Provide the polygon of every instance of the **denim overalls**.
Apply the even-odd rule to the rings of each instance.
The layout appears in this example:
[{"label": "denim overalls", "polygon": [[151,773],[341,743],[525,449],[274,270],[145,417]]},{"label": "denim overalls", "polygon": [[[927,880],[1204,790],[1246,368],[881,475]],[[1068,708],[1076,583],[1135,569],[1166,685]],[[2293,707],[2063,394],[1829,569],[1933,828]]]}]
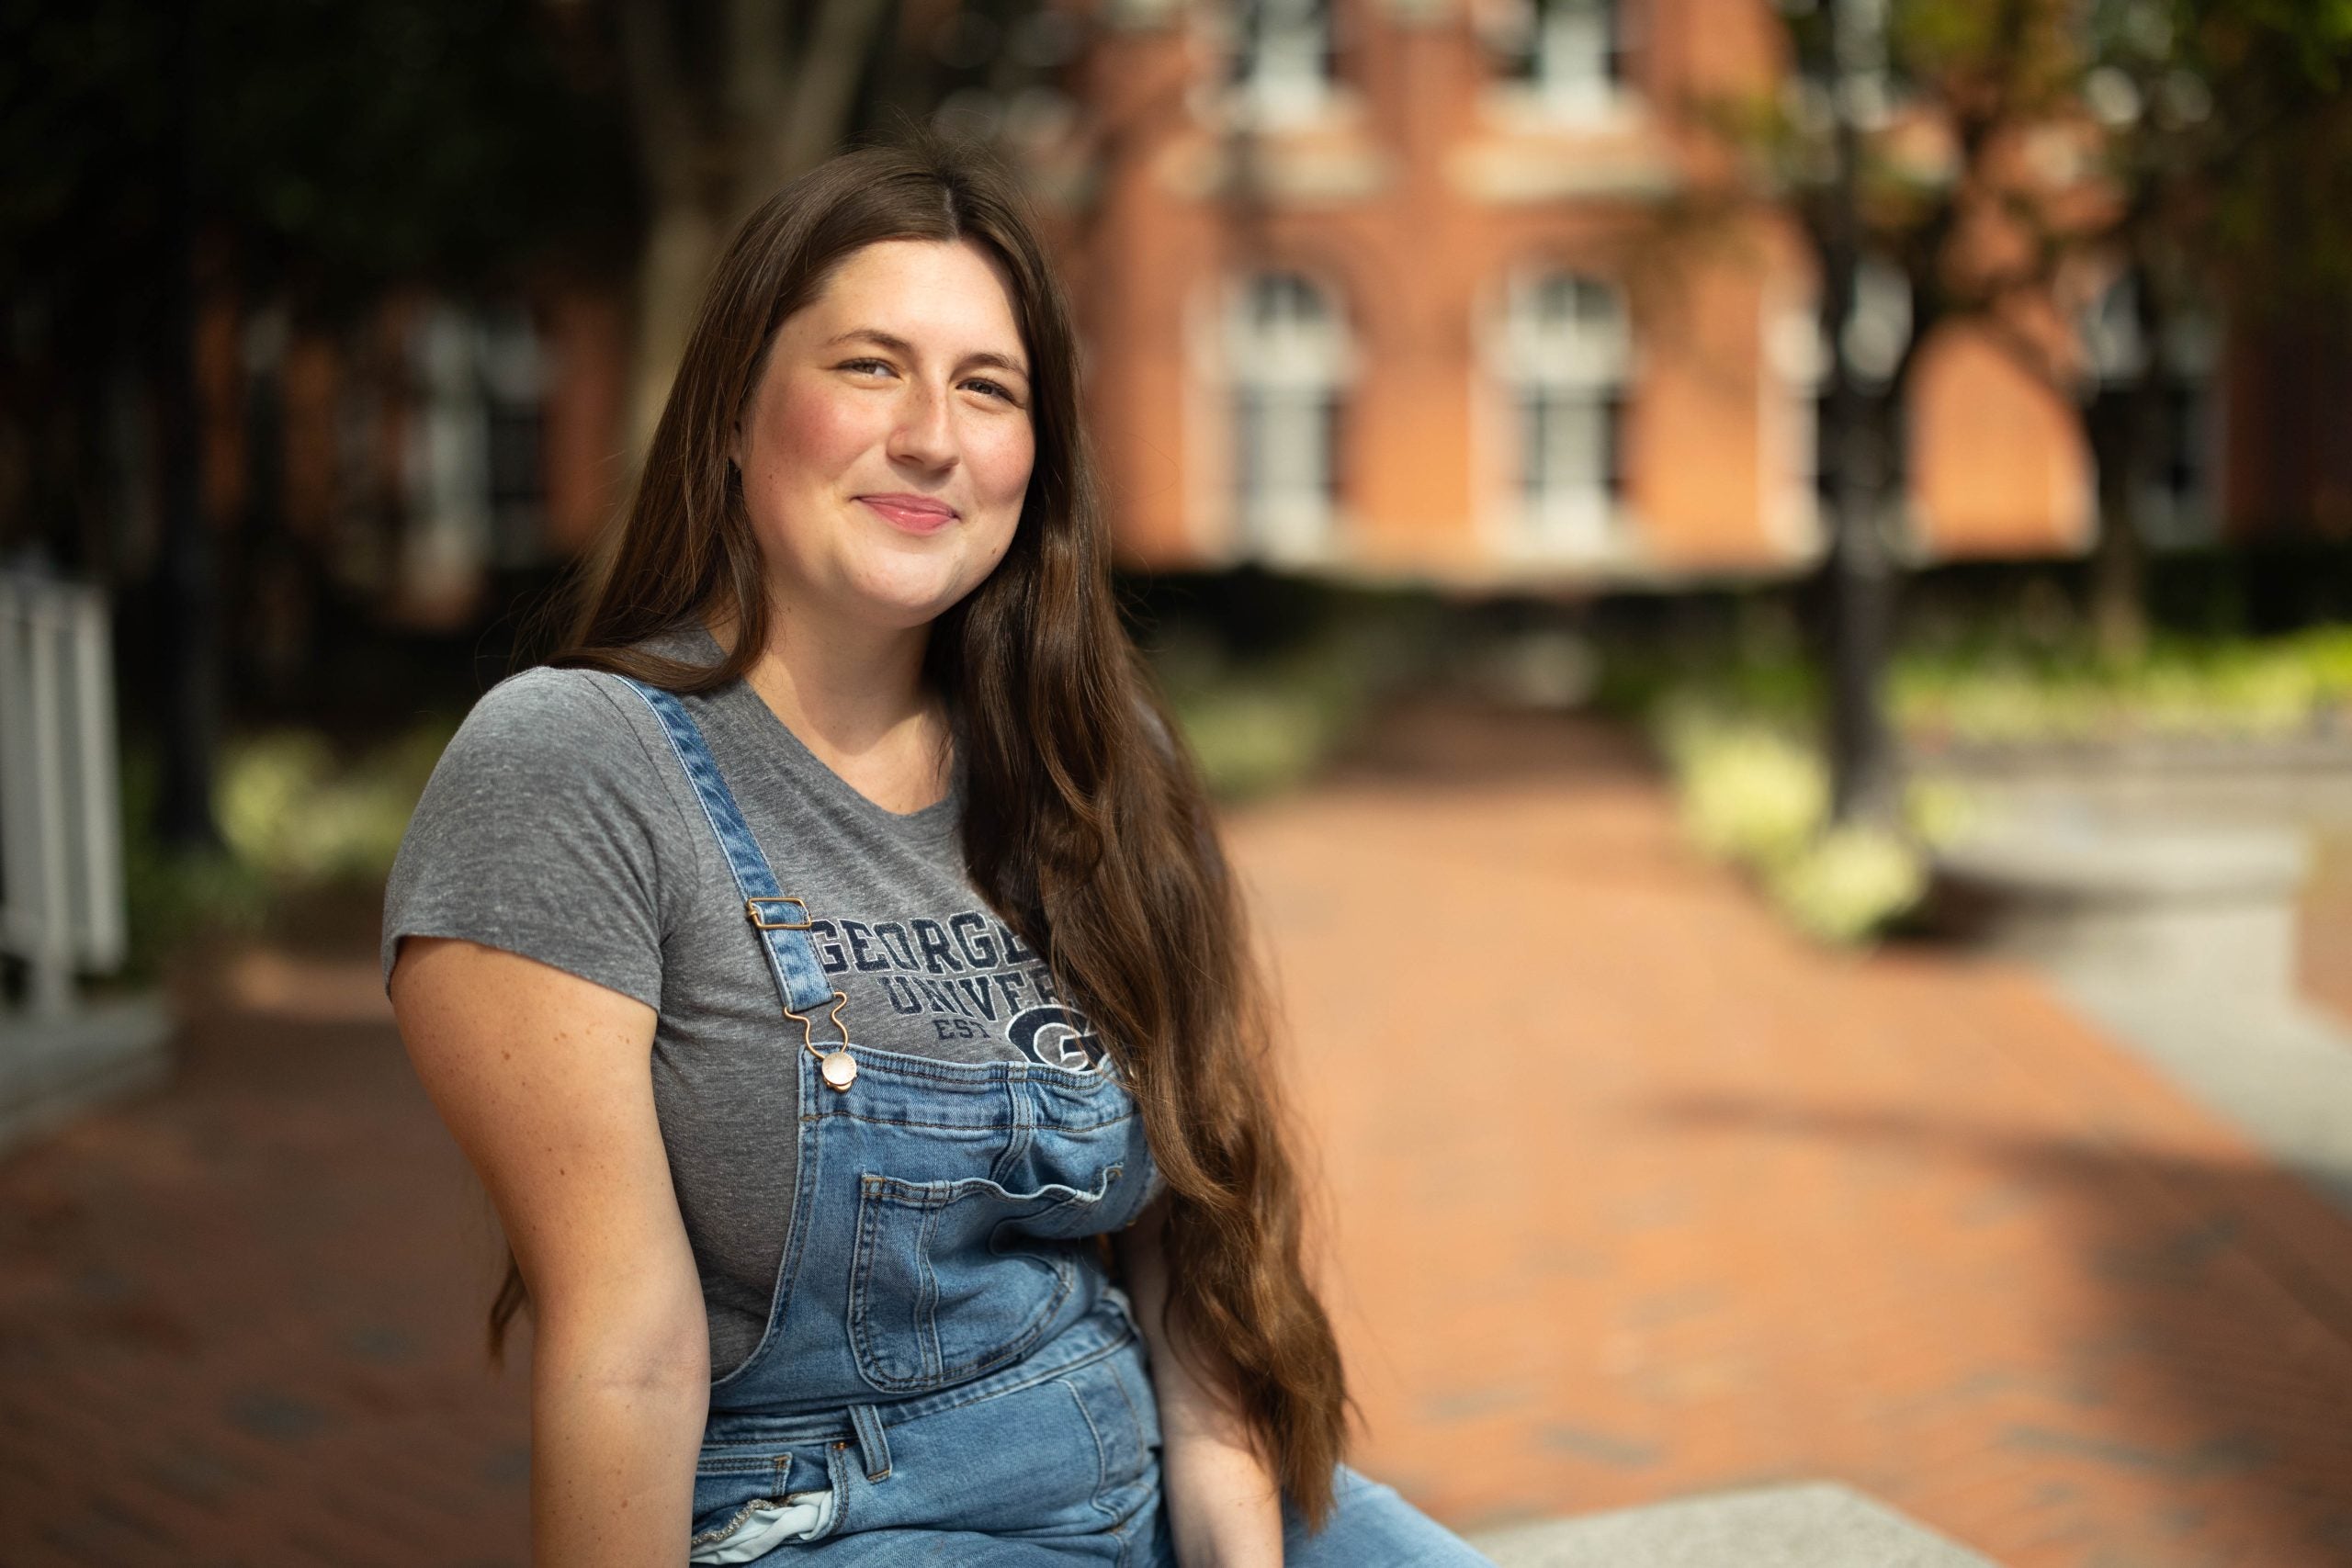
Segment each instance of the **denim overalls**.
[{"label": "denim overalls", "polygon": [[1113,1068],[1080,1070],[1021,1061],[950,1063],[847,1044],[855,1077],[845,1089],[830,1087],[800,1019],[827,1012],[837,998],[804,933],[808,911],[779,887],[691,716],[673,694],[630,680],[660,720],[724,852],[790,1019],[779,1021],[777,1066],[798,1075],[797,1187],[764,1336],[744,1363],[715,1382],[695,1487],[691,1562],[729,1564],[793,1558],[805,1541],[826,1564],[1072,1561],[1145,1564],[1156,1554],[1159,1424],[1138,1337],[1124,1295],[1108,1282],[1097,1239],[1133,1222],[1157,1184],[1136,1104]]}]

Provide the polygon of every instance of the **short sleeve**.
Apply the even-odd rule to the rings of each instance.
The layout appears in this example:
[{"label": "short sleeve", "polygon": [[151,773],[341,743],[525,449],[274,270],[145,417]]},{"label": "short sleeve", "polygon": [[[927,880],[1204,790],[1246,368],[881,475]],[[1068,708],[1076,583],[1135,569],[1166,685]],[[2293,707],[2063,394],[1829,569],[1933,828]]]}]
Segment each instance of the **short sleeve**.
[{"label": "short sleeve", "polygon": [[678,806],[633,716],[614,697],[609,678],[589,671],[540,668],[510,677],[480,699],[441,756],[412,817],[386,886],[381,965],[387,986],[403,935],[462,938],[535,959],[660,1008],[664,878],[694,874],[692,840],[684,840]]}]

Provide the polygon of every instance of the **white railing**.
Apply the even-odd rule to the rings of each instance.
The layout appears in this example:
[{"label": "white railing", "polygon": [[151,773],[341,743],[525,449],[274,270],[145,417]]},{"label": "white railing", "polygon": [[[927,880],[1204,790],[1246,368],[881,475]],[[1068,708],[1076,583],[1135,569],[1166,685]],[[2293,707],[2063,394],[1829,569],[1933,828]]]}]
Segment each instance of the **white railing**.
[{"label": "white railing", "polygon": [[125,951],[124,888],[108,615],[105,596],[97,590],[20,572],[0,572],[0,948],[28,962],[29,1011],[52,1018],[73,1010],[74,974],[119,967]]}]

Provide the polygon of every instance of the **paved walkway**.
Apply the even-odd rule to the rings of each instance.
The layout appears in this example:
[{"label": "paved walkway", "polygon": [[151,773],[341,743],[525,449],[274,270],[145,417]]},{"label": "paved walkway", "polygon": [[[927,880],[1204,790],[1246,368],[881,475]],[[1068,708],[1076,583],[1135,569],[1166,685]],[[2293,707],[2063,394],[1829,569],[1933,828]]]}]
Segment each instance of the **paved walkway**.
[{"label": "paved walkway", "polygon": [[[1308,795],[1238,814],[1233,839],[1280,968],[1335,1234],[1328,1269],[1367,1426],[1360,1461],[1464,1527],[1801,1477],[1845,1480],[2013,1568],[2319,1568],[2352,1558],[2352,1227],[2018,972],[1922,951],[1841,960],[1807,950],[1678,842],[1656,784],[1605,735],[1430,714],[1393,726],[1381,748]],[[100,1116],[0,1166],[0,1564],[482,1564],[520,1562],[526,1450],[521,1378],[481,1371],[478,1321],[495,1257],[482,1205],[407,1073],[364,964],[293,965],[264,957],[220,974],[168,1093]]]}]

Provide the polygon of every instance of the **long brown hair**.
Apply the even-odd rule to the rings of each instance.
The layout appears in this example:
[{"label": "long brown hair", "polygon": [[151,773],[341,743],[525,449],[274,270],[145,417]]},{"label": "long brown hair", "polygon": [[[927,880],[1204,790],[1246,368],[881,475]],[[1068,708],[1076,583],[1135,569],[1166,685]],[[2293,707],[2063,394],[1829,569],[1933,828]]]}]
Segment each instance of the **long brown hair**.
[{"label": "long brown hair", "polygon": [[[1033,473],[1010,550],[989,577],[932,626],[925,675],[949,701],[966,773],[961,845],[973,883],[1084,1004],[1125,1071],[1171,1197],[1164,1235],[1170,1311],[1238,1403],[1289,1497],[1315,1521],[1327,1516],[1349,1407],[1336,1341],[1302,1264],[1302,1201],[1271,1056],[1271,1016],[1197,769],[1118,615],[1110,572],[1111,548],[1079,414],[1079,358],[1070,310],[1012,175],[981,149],[928,134],[842,154],[788,184],[743,223],[712,276],[626,518],[582,577],[569,640],[549,662],[622,672],[678,692],[706,692],[744,676],[767,641],[770,611],[761,558],[727,453],[775,332],[861,246],[886,240],[975,241],[1004,265],[1032,368]],[[709,667],[655,657],[631,645],[698,616],[732,624],[736,633],[722,662]],[[513,1267],[491,1313],[493,1350],[526,1296]]]}]

